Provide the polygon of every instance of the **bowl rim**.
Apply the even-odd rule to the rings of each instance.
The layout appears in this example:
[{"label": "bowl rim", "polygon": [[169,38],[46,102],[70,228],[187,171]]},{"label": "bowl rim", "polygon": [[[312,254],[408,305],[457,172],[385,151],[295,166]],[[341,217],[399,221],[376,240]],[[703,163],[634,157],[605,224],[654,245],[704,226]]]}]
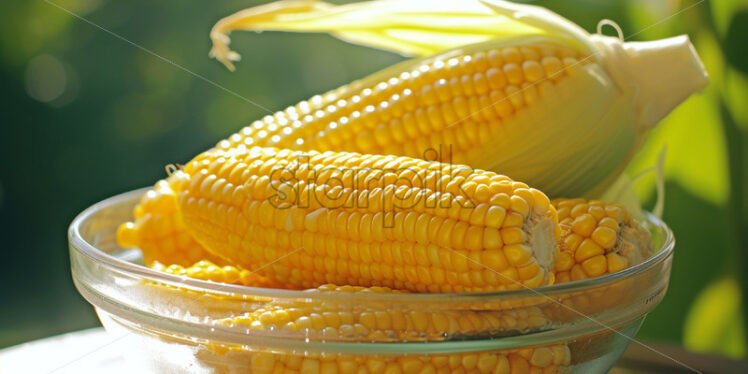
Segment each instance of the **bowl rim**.
[{"label": "bowl rim", "polygon": [[[206,281],[162,272],[137,264],[126,261],[103,251],[84,239],[81,228],[84,223],[93,216],[104,209],[139,198],[150,187],[145,187],[116,195],[95,203],[76,216],[69,226],[68,233],[71,248],[99,265],[103,265],[114,271],[145,278],[152,281],[184,287],[197,291],[215,294],[225,294],[292,299],[302,298],[306,299],[331,300],[349,298],[351,294],[331,292],[310,292],[310,290],[292,290],[252,287]],[[357,293],[356,297],[363,301],[406,301],[411,303],[444,302],[486,302],[522,298],[549,297],[554,295],[574,293],[609,285],[621,280],[640,274],[658,265],[673,254],[675,241],[672,231],[663,221],[646,211],[647,220],[664,231],[665,237],[661,247],[656,249],[653,255],[641,263],[621,271],[593,278],[539,287],[497,291],[448,293],[405,293],[401,294],[379,293]]]}]

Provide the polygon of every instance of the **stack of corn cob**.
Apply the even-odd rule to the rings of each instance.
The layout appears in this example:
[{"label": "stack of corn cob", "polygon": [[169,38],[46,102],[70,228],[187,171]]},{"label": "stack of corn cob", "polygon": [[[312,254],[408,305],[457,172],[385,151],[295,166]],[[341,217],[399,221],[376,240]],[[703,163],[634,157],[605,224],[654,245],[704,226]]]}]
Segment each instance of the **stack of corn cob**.
[{"label": "stack of corn cob", "polygon": [[[238,55],[228,49],[228,32],[235,30],[327,31],[348,40],[408,54],[423,55],[258,120],[198,156],[147,192],[134,212],[135,220],[121,225],[117,238],[122,246],[142,248],[147,265],[163,271],[207,280],[259,287],[321,288],[317,292],[476,292],[529,288],[605,275],[642,262],[652,253],[648,232],[621,204],[566,196],[598,196],[619,177],[648,130],[684,99],[707,83],[706,73],[686,36],[652,42],[624,43],[621,38],[591,35],[570,22],[543,9],[497,1],[393,2],[383,0],[339,6],[316,1],[284,1],[246,10],[218,22],[211,34],[214,56],[231,68]],[[375,341],[441,339],[457,334],[492,333],[509,327],[542,325],[543,314],[504,315],[480,314],[457,316],[436,312],[428,317],[405,314],[376,315],[363,309],[335,306],[271,305],[224,321],[262,330],[270,326],[340,339]],[[406,362],[384,360],[372,365],[354,360],[294,362],[256,355],[251,361],[259,373],[278,370],[325,372],[327,366],[346,373],[367,366],[369,372],[447,372],[555,372],[570,361],[568,349],[563,346],[490,354],[485,357],[419,357]],[[426,21],[436,14],[484,20],[479,27]],[[441,41],[392,31],[416,27]]]}]

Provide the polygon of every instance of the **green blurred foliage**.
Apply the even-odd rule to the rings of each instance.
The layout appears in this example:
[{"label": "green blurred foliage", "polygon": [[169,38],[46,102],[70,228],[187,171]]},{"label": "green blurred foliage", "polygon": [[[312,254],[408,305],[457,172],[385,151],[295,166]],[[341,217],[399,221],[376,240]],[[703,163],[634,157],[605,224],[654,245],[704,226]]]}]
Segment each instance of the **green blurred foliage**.
[{"label": "green blurred foliage", "polygon": [[[239,128],[268,113],[263,107],[274,111],[402,60],[400,56],[340,42],[326,35],[267,33],[234,33],[232,46],[244,57],[234,74],[208,58],[210,28],[218,18],[262,1],[232,0],[218,2],[164,1],[48,0],[100,26],[94,26],[45,1],[0,1],[0,80],[2,86],[0,137],[0,218],[6,266],[0,274],[0,347],[58,333],[98,325],[91,307],[77,294],[70,279],[65,228],[78,211],[107,196],[153,183],[164,174],[163,165],[184,161]],[[549,7],[594,33],[598,20],[606,18],[616,21],[631,40],[646,40],[686,33],[691,36],[712,78],[712,84],[702,93],[691,98],[653,130],[647,143],[628,170],[632,175],[653,165],[663,146],[667,146],[666,176],[667,196],[664,217],[676,234],[677,246],[670,289],[662,304],[649,316],[639,336],[646,338],[687,343],[691,349],[745,356],[745,308],[739,301],[747,299],[748,207],[748,50],[748,1],[616,0],[540,0],[532,2]],[[636,182],[637,191],[650,208],[655,198],[654,178],[648,175]],[[126,41],[106,32],[103,28],[124,37]],[[226,91],[251,99],[252,104]]]},{"label": "green blurred foliage", "polygon": [[[711,284],[703,290],[694,302],[687,317],[684,336],[685,345],[697,351],[711,351],[716,350],[728,356],[739,357],[745,355],[745,348],[746,344],[745,337],[742,333],[744,328],[740,303],[740,290],[736,281],[731,278],[726,278]],[[720,308],[715,308],[714,305],[720,305]]]}]

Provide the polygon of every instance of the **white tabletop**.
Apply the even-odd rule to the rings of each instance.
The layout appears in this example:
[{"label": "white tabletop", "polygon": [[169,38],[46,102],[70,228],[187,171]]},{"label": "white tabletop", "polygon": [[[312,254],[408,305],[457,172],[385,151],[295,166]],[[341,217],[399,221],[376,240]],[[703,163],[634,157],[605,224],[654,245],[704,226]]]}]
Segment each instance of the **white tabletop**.
[{"label": "white tabletop", "polygon": [[[101,328],[94,328],[39,340],[0,350],[0,374],[98,374],[102,373],[113,374],[129,374],[135,372],[128,369],[127,364],[121,353],[125,351],[128,344],[134,344],[127,339],[137,339],[134,335],[126,333],[122,336],[110,336]],[[618,365],[608,374],[641,374],[668,373],[683,369],[665,357],[654,353],[649,349],[632,343]],[[748,361],[738,362],[719,357],[693,354],[676,347],[650,343],[648,347],[654,346],[658,352],[665,352],[668,357],[676,357],[681,361],[706,373],[748,373]]]},{"label": "white tabletop", "polygon": [[110,336],[101,328],[90,329],[47,338],[0,350],[0,373],[5,374],[74,374],[103,373],[120,374],[131,373],[126,368],[125,361],[120,354],[124,349],[128,336]]}]

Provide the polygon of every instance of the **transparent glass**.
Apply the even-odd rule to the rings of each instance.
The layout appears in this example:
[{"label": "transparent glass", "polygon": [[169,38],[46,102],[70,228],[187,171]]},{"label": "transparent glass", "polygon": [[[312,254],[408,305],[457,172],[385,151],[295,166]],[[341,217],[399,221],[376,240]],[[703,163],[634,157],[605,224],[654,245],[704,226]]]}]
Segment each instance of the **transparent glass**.
[{"label": "transparent glass", "polygon": [[[138,372],[149,373],[536,373],[606,373],[632,341],[645,316],[664,297],[670,273],[674,243],[672,233],[664,223],[651,215],[646,218],[656,253],[643,263],[620,272],[592,279],[525,290],[481,293],[428,294],[326,293],[248,287],[214,283],[154,271],[139,264],[137,253],[118,247],[115,238],[116,228],[121,222],[131,219],[131,209],[144,191],[137,190],[107,199],[82,212],[71,224],[69,233],[72,274],[77,289],[95,308],[105,328],[118,336],[128,335],[131,348],[125,353]],[[281,324],[255,330],[250,324],[236,322],[235,317],[258,311],[270,310],[274,305],[319,313],[319,318],[326,318],[331,314],[362,319],[364,314],[374,317],[382,331],[377,335],[368,334],[366,339],[341,333],[314,333],[307,329],[285,329]]]}]

